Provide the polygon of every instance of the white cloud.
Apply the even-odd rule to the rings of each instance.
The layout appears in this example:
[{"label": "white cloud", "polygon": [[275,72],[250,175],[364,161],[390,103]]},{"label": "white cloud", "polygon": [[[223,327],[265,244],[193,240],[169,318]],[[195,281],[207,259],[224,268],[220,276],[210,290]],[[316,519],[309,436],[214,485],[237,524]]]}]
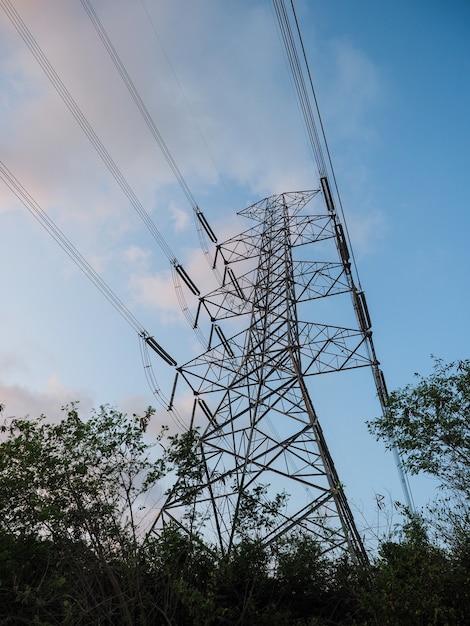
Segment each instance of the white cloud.
[{"label": "white cloud", "polygon": [[[179,0],[169,3],[146,3],[165,47],[163,52],[140,3],[103,0],[94,6],[196,200],[221,241],[252,226],[239,220],[233,213],[271,193],[315,187],[317,181],[269,6],[245,1],[241,11],[239,5],[208,0],[195,3]],[[5,53],[1,59],[2,159],[86,258],[138,317],[142,315],[159,337],[172,329],[186,328],[194,341],[176,296],[168,260],[155,241],[11,25],[2,12],[0,16],[0,46]],[[168,166],[79,3],[50,0],[46,7],[29,0],[14,4],[137,197],[193,281],[204,293],[215,287],[213,274],[197,243],[191,209]],[[367,123],[367,111],[380,98],[380,82],[373,66],[361,52],[345,42],[335,42],[330,49],[335,69],[327,85],[330,95],[332,117],[340,123],[339,134],[352,135]],[[21,221],[14,221],[18,204],[0,184],[0,211],[8,210],[12,218],[11,236],[23,264],[39,265],[35,232],[25,241]],[[58,299],[66,300],[69,291],[77,287],[76,273],[64,264],[63,283],[47,269],[43,275]],[[364,222],[351,228],[353,238],[362,242],[377,235],[375,216],[364,215]],[[25,330],[40,344],[42,335],[39,319],[30,319]],[[37,378],[43,381],[57,369],[53,361],[41,364]],[[41,400],[47,405],[60,395],[60,389],[46,389]],[[185,288],[184,294],[193,315],[197,301]],[[65,317],[59,321],[65,335],[71,322]],[[81,311],[76,310],[74,324],[79,328]],[[180,340],[167,335],[164,346]],[[7,281],[16,281],[13,270]],[[82,349],[77,338],[76,354]],[[22,380],[19,367],[15,379]]]},{"label": "white cloud", "polygon": [[349,40],[337,38],[329,42],[329,50],[327,56],[327,67],[329,71],[322,73],[323,91],[319,98],[324,116],[328,123],[329,136],[336,140],[362,142],[376,138],[377,129],[370,115],[384,101],[387,89],[384,78],[381,74],[376,64],[361,50]]},{"label": "white cloud", "polygon": [[166,325],[180,324],[182,320],[181,312],[175,291],[170,269],[158,272],[150,273],[141,273],[133,276],[130,283],[130,287],[136,301],[160,313],[160,321]]},{"label": "white cloud", "polygon": [[[184,301],[194,310],[197,305],[197,298],[190,292],[182,279],[172,270],[151,271],[147,263],[138,265],[138,272],[134,272],[129,283],[129,288],[136,302],[140,303],[161,314],[161,321],[166,324],[180,324],[183,318],[181,307],[181,303],[178,299],[175,285],[180,285]],[[215,275],[211,272],[210,267],[201,250],[197,249],[187,249],[183,251],[184,255],[183,267],[185,272],[202,293],[214,288],[217,284]],[[176,282],[173,276],[176,275]],[[148,257],[143,260],[147,261]]]},{"label": "white cloud", "polygon": [[72,402],[79,401],[79,411],[85,415],[89,414],[92,407],[92,400],[83,389],[65,389],[57,377],[51,377],[43,390],[37,391],[18,385],[8,385],[0,384],[0,403],[5,405],[4,415],[8,417],[22,418],[28,416],[32,418],[38,417],[42,414],[56,421],[62,418],[62,407]]},{"label": "white cloud", "polygon": [[188,225],[190,221],[190,217],[188,211],[182,209],[174,203],[171,203],[169,208],[172,218],[175,232],[178,233],[187,229]]},{"label": "white cloud", "polygon": [[388,226],[383,212],[376,210],[361,216],[353,213],[349,216],[348,223],[348,228],[356,258],[359,259],[363,256],[374,253],[380,244],[388,230]]},{"label": "white cloud", "polygon": [[124,250],[124,258],[128,261],[133,265],[142,266],[146,267],[150,259],[151,255],[150,251],[148,249],[144,249],[136,245],[132,245]]}]

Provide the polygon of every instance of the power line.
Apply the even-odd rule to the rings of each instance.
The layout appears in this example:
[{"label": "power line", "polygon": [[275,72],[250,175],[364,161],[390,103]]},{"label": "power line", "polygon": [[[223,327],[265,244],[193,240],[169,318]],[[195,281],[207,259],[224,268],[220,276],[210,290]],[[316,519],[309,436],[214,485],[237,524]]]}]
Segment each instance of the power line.
[{"label": "power line", "polygon": [[141,340],[140,344],[141,356],[146,377],[150,388],[154,396],[158,401],[168,412],[179,426],[185,429],[187,426],[179,413],[163,392],[155,376],[149,352],[149,348],[169,365],[176,368],[177,363],[169,353],[145,330],[143,326],[103,279],[81,254],[59,227],[53,221],[9,170],[4,163],[0,161],[0,177],[18,199],[39,223],[53,238],[83,273],[89,279],[121,316],[138,334]]},{"label": "power line", "polygon": [[53,238],[79,268],[95,285],[118,312],[132,327],[139,335],[146,334],[143,327],[119,298],[80,253],[57,225],[48,216],[34,199],[14,176],[4,163],[0,161],[0,175],[4,182],[30,213]]},{"label": "power line", "polygon": [[[307,57],[293,0],[290,3],[295,29],[295,34],[291,26],[288,11],[284,0],[273,0],[276,15],[284,44],[299,102],[320,178],[327,180],[330,172],[335,192],[337,197],[346,237],[349,244],[350,252],[358,287],[361,289],[360,280],[348,230],[340,194],[328,144]],[[314,107],[311,103],[310,93],[312,95]],[[299,55],[298,46],[301,50]],[[327,155],[325,160],[324,151]]]},{"label": "power line", "polygon": [[[216,237],[199,207],[186,181],[172,155],[158,128],[121,59],[105,28],[91,4],[90,0],[81,0],[82,5],[111,59],[145,122],[161,151],[183,192],[191,206],[195,217],[195,223],[202,249],[220,283],[221,277],[210,256],[209,250],[203,230],[213,243],[218,242]],[[145,5],[143,5],[148,19],[153,27],[154,32],[161,45],[155,26],[151,20]],[[205,144],[203,136],[198,125],[197,127]],[[188,309],[185,303],[183,310]]]},{"label": "power line", "polygon": [[320,176],[326,176],[326,166],[323,155],[319,134],[315,123],[311,104],[299,57],[297,51],[294,35],[290,25],[288,14],[283,0],[274,0],[274,7],[291,71],[291,75],[295,86],[310,143],[315,159],[318,171]]},{"label": "power line", "polygon": [[[0,0],[1,5],[14,26],[62,99],[118,184],[174,268],[181,268],[182,266],[140,201],[80,108],[70,93],[22,19],[9,0]],[[196,205],[193,197],[152,119],[103,28],[99,28],[99,23],[96,18],[93,23],[127,86],[134,100],[147,123],[189,200],[194,204],[194,210],[199,218],[201,213]],[[205,345],[206,340],[200,329],[196,328],[195,320],[190,311],[178,282],[174,278],[175,286],[182,312],[195,332],[200,342]],[[96,15],[88,3],[82,2],[89,16]]]},{"label": "power line", "polygon": [[114,64],[121,78],[126,86],[142,116],[146,124],[153,136],[184,193],[193,208],[197,210],[197,203],[163,138],[124,65],[115,47],[109,37],[103,25],[98,17],[89,0],[81,0],[82,5],[100,38]]},{"label": "power line", "polygon": [[74,117],[102,160],[149,230],[168,259],[173,264],[178,264],[176,257],[146,210],[141,203],[91,125],[76,102],[73,98],[20,16],[9,0],[0,0],[3,9],[52,84]]},{"label": "power line", "polygon": [[81,254],[68,238],[40,206],[16,178],[4,163],[0,161],[0,177],[4,182],[30,213],[53,238],[85,275],[99,290],[115,309],[138,334],[141,339],[169,365],[176,366],[176,362],[170,354],[147,332],[143,326],[104,280]]},{"label": "power line", "polygon": [[[361,286],[357,267],[348,231],[341,199],[316,95],[301,32],[294,5],[294,0],[290,0],[291,9],[296,28],[296,37],[294,37],[290,24],[288,12],[284,0],[273,0],[274,6],[290,67],[319,173],[321,185],[327,207],[335,222],[338,251],[341,257],[348,280],[359,325],[367,340],[366,344],[370,358],[374,380],[382,410],[387,411],[387,393],[384,376],[377,359],[370,329],[370,323],[365,296]],[[398,452],[394,447],[394,453],[399,476],[407,504],[410,510],[415,510],[407,476],[404,472]],[[338,218],[328,180],[328,169],[331,174],[339,204],[343,225]],[[309,87],[314,99],[316,115],[321,132],[317,132],[317,126],[304,76],[305,69]],[[357,283],[356,287],[351,271],[350,257],[354,266]],[[303,61],[303,69],[298,55],[296,39],[299,43]],[[326,152],[328,167],[323,155],[323,148]]]},{"label": "power line", "polygon": [[153,32],[164,55],[168,65],[179,88],[182,96],[191,115],[206,150],[217,173],[219,179],[230,202],[235,211],[234,204],[223,178],[208,145],[197,119],[185,93],[180,81],[162,42],[157,29],[144,0],[140,0],[148,21],[152,28]]}]

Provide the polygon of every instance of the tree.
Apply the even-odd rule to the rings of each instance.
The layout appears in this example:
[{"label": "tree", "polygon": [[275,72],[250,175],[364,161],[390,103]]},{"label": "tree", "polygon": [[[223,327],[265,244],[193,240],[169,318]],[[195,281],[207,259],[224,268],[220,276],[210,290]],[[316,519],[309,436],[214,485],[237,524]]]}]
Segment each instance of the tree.
[{"label": "tree", "polygon": [[354,623],[364,626],[401,626],[406,623],[416,626],[459,626],[468,623],[469,608],[468,579],[468,571],[464,571],[445,550],[430,541],[422,519],[415,515],[405,523],[396,540],[383,542],[379,550],[379,557],[369,570],[369,582],[358,589],[359,608]]},{"label": "tree", "polygon": [[[17,553],[25,544],[41,571],[28,573],[31,568],[25,570],[23,579],[15,570],[1,572],[8,578],[16,600],[30,607],[36,620],[50,622],[48,610],[59,598],[62,616],[58,623],[89,623],[106,618],[111,623],[133,624],[137,622],[133,607],[141,605],[140,566],[142,555],[142,531],[144,498],[165,473],[165,460],[152,458],[151,447],[144,439],[144,429],[153,409],[142,418],[134,415],[132,419],[108,407],[102,407],[86,421],[81,421],[75,404],[64,408],[65,418],[57,424],[48,423],[43,415],[38,420],[18,419],[2,427],[7,436],[0,446],[0,535],[7,554]],[[1,585],[6,588],[4,577]]]},{"label": "tree", "polygon": [[[283,507],[284,493],[266,501],[266,486],[245,491],[239,509],[239,524],[231,550],[223,553],[205,538],[206,517],[194,515],[193,506],[202,470],[197,430],[169,437],[163,447],[163,431],[155,442],[148,442],[145,430],[153,411],[130,417],[106,406],[82,422],[75,405],[65,408],[62,422],[53,424],[43,416],[37,420],[4,420],[0,444],[0,626],[9,624],[131,626],[168,626],[172,624],[216,625],[305,626],[430,624],[456,626],[469,622],[470,533],[462,534],[459,549],[452,552],[431,541],[420,516],[411,517],[396,541],[382,542],[375,562],[358,564],[345,558],[336,560],[325,554],[314,535],[294,529],[266,545],[258,539],[257,528],[273,524]],[[155,508],[149,520],[145,519],[145,503],[171,478],[179,477],[178,486],[166,490],[167,497],[180,488],[179,498],[186,506],[179,518],[152,533]],[[449,387],[462,396],[463,364],[445,373],[456,377]],[[158,444],[160,455],[152,448]]]},{"label": "tree", "polygon": [[447,365],[438,359],[434,361],[434,372],[428,378],[415,374],[419,382],[393,392],[390,396],[385,414],[369,423],[370,430],[379,439],[383,439],[389,448],[396,446],[400,453],[404,468],[412,474],[426,473],[438,479],[443,487],[450,491],[456,497],[469,500],[470,494],[468,487],[470,483],[470,360],[453,362]]},{"label": "tree", "polygon": [[456,555],[467,553],[470,542],[470,492],[468,488],[470,481],[470,360],[446,363],[436,358],[433,372],[427,378],[415,373],[418,382],[393,392],[390,396],[385,414],[369,423],[370,430],[390,448],[396,446],[399,452],[405,469],[412,474],[427,473],[438,480],[441,488],[440,494],[424,514],[428,521],[428,529],[435,531],[437,543],[448,547]]}]

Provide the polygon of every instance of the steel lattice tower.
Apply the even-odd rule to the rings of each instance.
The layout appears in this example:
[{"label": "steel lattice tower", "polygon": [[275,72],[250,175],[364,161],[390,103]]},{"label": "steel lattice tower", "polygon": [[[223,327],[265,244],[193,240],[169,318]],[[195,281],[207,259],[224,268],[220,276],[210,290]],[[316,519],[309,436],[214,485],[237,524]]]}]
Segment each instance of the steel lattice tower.
[{"label": "steel lattice tower", "polygon": [[[356,290],[351,273],[348,248],[341,225],[333,207],[327,179],[321,178],[321,190],[286,193],[270,197],[239,212],[256,223],[251,228],[217,246],[217,262],[224,266],[222,286],[199,299],[199,309],[209,312],[212,328],[208,349],[196,358],[177,368],[177,377],[184,378],[194,393],[192,424],[201,426],[201,436],[198,451],[202,470],[191,478],[191,525],[197,520],[209,527],[222,553],[229,552],[248,519],[257,521],[254,531],[259,540],[267,543],[292,530],[303,530],[314,535],[326,551],[348,550],[355,558],[364,558],[364,549],[320,425],[308,385],[309,377],[359,367],[372,366],[380,391],[383,380],[374,353],[364,295]],[[309,321],[301,316],[306,309],[311,320],[315,304],[341,294],[348,295],[355,324],[348,327]],[[184,476],[169,493],[159,521],[172,520],[184,525],[183,509],[188,507],[188,491],[180,489]],[[315,213],[307,212],[314,205]]]},{"label": "steel lattice tower", "polygon": [[[183,292],[185,286],[199,300],[194,327],[200,339],[199,319],[209,314],[210,337],[204,353],[182,365],[178,364],[141,325],[5,167],[0,168],[4,181],[141,337],[144,348],[151,349],[178,373],[168,403],[155,382],[147,353],[143,351],[145,369],[155,395],[169,411],[173,409],[178,381],[185,380],[195,396],[190,425],[201,430],[192,464],[170,490],[152,529],[170,520],[189,531],[208,532],[223,555],[229,552],[244,532],[267,544],[291,531],[304,531],[314,536],[325,552],[345,550],[358,560],[367,558],[344,492],[320,426],[309,382],[312,377],[360,367],[371,367],[381,407],[386,408],[387,393],[384,378],[375,355],[365,297],[354,281],[347,238],[335,208],[328,177],[335,179],[293,2],[289,10],[285,0],[272,0],[320,179],[320,189],[270,196],[239,213],[254,222],[254,227],[220,244],[203,215],[92,7],[86,10],[193,209],[206,253],[204,232],[216,246],[214,269],[222,279],[220,287],[204,296],[180,264],[31,35],[16,12],[7,13],[20,34],[171,263],[178,297],[187,319],[193,322]],[[343,295],[349,299],[349,321],[333,323],[330,308],[312,307]]]}]

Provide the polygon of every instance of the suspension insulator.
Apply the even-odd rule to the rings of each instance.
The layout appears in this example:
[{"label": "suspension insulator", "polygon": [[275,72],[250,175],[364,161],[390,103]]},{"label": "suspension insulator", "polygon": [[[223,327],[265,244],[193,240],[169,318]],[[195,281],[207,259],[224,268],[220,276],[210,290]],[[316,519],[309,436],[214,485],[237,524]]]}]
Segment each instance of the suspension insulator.
[{"label": "suspension insulator", "polygon": [[374,376],[376,384],[377,390],[382,406],[386,405],[388,398],[388,393],[387,388],[385,382],[385,378],[382,370],[377,367],[374,367]]},{"label": "suspension insulator", "polygon": [[333,200],[329,184],[327,177],[321,177],[320,180],[321,185],[326,204],[328,209],[331,213],[335,213],[335,209]]},{"label": "suspension insulator", "polygon": [[335,228],[336,236],[339,250],[343,263],[348,266],[350,265],[350,256],[349,251],[346,240],[344,234],[343,228],[341,223],[336,223]]},{"label": "suspension insulator", "polygon": [[357,313],[359,319],[361,330],[365,332],[371,328],[371,322],[366,301],[364,292],[362,291],[357,292],[354,287],[353,293],[354,303],[355,309]]},{"label": "suspension insulator", "polygon": [[153,337],[148,336],[144,338],[145,342],[168,364],[172,366],[176,366],[177,362],[157,343]]},{"label": "suspension insulator", "polygon": [[244,299],[244,294],[233,271],[229,266],[227,269],[227,273],[233,285],[238,296],[242,299]]},{"label": "suspension insulator", "polygon": [[174,266],[178,274],[183,280],[187,286],[191,291],[194,295],[200,296],[200,292],[199,290],[184,269],[182,265],[178,264]]},{"label": "suspension insulator", "polygon": [[226,351],[231,357],[235,357],[233,351],[222,330],[219,326],[215,325],[214,326],[215,330],[220,340]]},{"label": "suspension insulator", "polygon": [[213,243],[217,243],[217,239],[215,235],[207,221],[204,215],[201,211],[197,210],[196,213],[198,219],[207,234]]},{"label": "suspension insulator", "polygon": [[175,376],[169,404],[167,410],[172,410],[176,391],[178,378],[179,376],[179,372],[177,372]]},{"label": "suspension insulator", "polygon": [[204,413],[211,423],[212,422],[214,421],[214,416],[211,412],[208,406],[204,400],[200,398],[198,398],[198,403]]}]

